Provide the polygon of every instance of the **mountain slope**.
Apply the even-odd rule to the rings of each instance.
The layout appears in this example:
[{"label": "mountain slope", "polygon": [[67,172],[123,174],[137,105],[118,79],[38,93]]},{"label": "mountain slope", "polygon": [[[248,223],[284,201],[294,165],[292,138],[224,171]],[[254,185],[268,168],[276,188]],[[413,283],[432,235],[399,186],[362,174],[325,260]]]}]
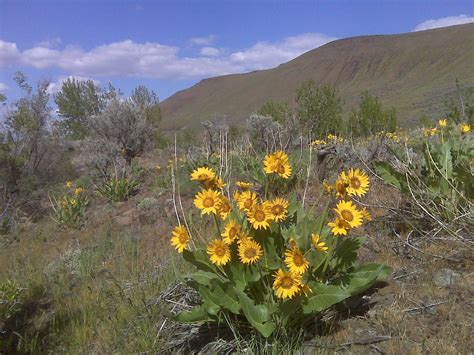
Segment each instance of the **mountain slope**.
[{"label": "mountain slope", "polygon": [[268,100],[293,102],[296,90],[306,79],[312,79],[319,84],[333,84],[338,88],[345,103],[345,112],[355,106],[361,93],[365,90],[380,97],[383,103],[395,107],[402,125],[410,125],[416,123],[422,114],[432,115],[441,114],[445,94],[454,94],[456,77],[463,87],[474,87],[474,23],[426,31],[395,35],[362,36],[334,41],[304,54],[291,61],[272,69],[242,74],[227,75],[203,80],[190,88],[176,93],[161,103],[163,118],[162,126],[166,130],[186,127],[199,127],[201,121],[207,119],[223,119],[232,124],[241,122]]}]

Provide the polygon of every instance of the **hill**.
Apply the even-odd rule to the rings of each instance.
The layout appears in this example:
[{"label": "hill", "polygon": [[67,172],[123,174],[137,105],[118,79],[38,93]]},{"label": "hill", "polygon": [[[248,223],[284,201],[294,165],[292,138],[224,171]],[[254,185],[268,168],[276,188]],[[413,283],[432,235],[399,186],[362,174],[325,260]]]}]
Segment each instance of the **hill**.
[{"label": "hill", "polygon": [[199,127],[201,121],[207,119],[223,119],[232,125],[241,122],[268,100],[292,102],[297,88],[307,79],[312,79],[319,84],[331,84],[337,86],[345,103],[345,111],[349,110],[357,104],[360,94],[365,90],[380,97],[383,103],[396,108],[402,125],[409,126],[417,123],[421,115],[433,116],[442,114],[443,102],[447,95],[455,95],[455,80],[459,79],[460,84],[464,87],[474,87],[474,24],[467,24],[438,29],[404,34],[363,36],[337,40],[303,54],[291,61],[272,69],[242,74],[227,75],[203,80],[190,88],[176,93],[161,103],[163,115],[162,127],[167,131],[184,127]]}]

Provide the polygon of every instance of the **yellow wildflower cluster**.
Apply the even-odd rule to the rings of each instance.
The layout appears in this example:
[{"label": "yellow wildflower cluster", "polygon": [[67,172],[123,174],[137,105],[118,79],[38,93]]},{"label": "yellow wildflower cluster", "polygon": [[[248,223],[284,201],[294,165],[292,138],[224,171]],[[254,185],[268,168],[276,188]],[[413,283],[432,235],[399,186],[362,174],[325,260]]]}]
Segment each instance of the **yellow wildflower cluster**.
[{"label": "yellow wildflower cluster", "polygon": [[318,139],[311,142],[312,147],[313,146],[320,146],[325,145],[328,143],[324,140],[320,140]]},{"label": "yellow wildflower cluster", "polygon": [[345,141],[345,139],[344,138],[333,134],[329,134],[327,137],[327,140],[332,142],[335,143],[344,143]]},{"label": "yellow wildflower cluster", "polygon": [[292,172],[292,168],[290,164],[289,165],[289,160],[288,155],[282,151],[278,151],[274,153],[267,155],[264,160],[264,170],[266,174],[270,174],[277,173],[281,178],[287,179],[291,176]]},{"label": "yellow wildflower cluster", "polygon": [[369,191],[369,181],[368,177],[364,171],[357,169],[350,169],[347,173],[343,171],[338,177],[334,186],[326,185],[330,187],[325,189],[331,192],[334,191],[336,195],[340,200],[336,205],[335,211],[336,215],[335,220],[328,224],[334,235],[346,235],[350,229],[359,227],[364,219],[370,221],[371,217],[369,213],[366,209],[359,210],[355,204],[351,201],[347,199],[352,196],[362,197]]}]

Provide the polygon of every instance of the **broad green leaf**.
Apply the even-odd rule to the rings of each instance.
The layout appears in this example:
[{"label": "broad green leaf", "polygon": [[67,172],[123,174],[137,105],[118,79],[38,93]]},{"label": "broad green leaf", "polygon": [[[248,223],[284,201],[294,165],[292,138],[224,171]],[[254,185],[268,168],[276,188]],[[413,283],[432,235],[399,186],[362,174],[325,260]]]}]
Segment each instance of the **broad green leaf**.
[{"label": "broad green leaf", "polygon": [[183,258],[190,263],[194,265],[200,270],[211,272],[215,272],[209,261],[209,257],[208,256],[204,250],[199,249],[193,252],[189,251],[185,249],[183,252]]},{"label": "broad green leaf", "polygon": [[211,272],[200,270],[197,271],[191,274],[186,275],[186,277],[195,281],[199,284],[209,286],[211,281],[211,280],[215,279],[222,280],[222,278],[218,275],[212,272]]},{"label": "broad green leaf", "polygon": [[387,184],[392,184],[400,190],[405,190],[405,175],[395,170],[389,163],[380,161],[374,162],[375,169],[377,172],[383,179]]},{"label": "broad green leaf", "polygon": [[344,271],[351,267],[355,262],[357,258],[357,252],[362,244],[364,239],[360,238],[339,238],[334,252],[331,265],[335,269],[339,271]]},{"label": "broad green leaf", "polygon": [[391,268],[385,265],[381,264],[368,264],[357,268],[352,272],[345,277],[345,281],[346,289],[351,295],[355,295],[365,291],[371,287],[374,283],[378,281],[386,278],[391,272]]},{"label": "broad green leaf", "polygon": [[203,304],[198,306],[195,306],[192,310],[188,311],[184,311],[177,314],[177,315],[173,316],[173,320],[174,319],[177,321],[185,323],[189,323],[205,321],[212,321],[213,319],[214,318],[210,317]]},{"label": "broad green leaf", "polygon": [[219,282],[214,280],[212,283],[211,288],[204,286],[199,286],[199,292],[204,301],[223,307],[234,313],[239,315],[240,307],[239,301],[232,285],[228,284],[223,285]]},{"label": "broad green leaf", "polygon": [[272,315],[275,310],[266,305],[255,305],[252,299],[249,298],[243,291],[239,290],[235,290],[241,304],[243,313],[251,325],[259,331],[264,337],[268,337],[272,334],[275,329],[274,323],[270,320]]},{"label": "broad green leaf", "polygon": [[308,314],[314,313],[318,313],[338,303],[351,296],[352,295],[341,286],[327,285],[320,283],[315,282],[311,282],[307,284],[313,290],[313,295],[302,301],[303,313]]}]

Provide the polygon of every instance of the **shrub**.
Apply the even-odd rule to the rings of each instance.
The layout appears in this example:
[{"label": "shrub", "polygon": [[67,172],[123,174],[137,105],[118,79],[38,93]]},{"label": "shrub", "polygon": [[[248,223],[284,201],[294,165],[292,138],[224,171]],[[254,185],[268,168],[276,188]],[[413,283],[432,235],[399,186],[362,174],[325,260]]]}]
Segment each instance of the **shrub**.
[{"label": "shrub", "polygon": [[89,203],[89,201],[84,189],[81,187],[74,187],[73,183],[70,181],[65,184],[68,189],[67,193],[63,197],[58,200],[53,197],[51,201],[53,210],[53,219],[61,226],[69,228],[79,228],[82,222]]},{"label": "shrub", "polygon": [[[471,169],[474,156],[474,146],[473,137],[468,124],[455,125],[446,120],[440,120],[437,127],[425,129],[425,137],[421,142],[420,148],[421,152],[418,159],[408,156],[405,157],[395,150],[391,150],[396,159],[394,163],[383,162],[376,162],[376,169],[379,175],[388,183],[394,186],[406,195],[411,202],[407,208],[418,210],[412,216],[422,216],[422,220],[428,220],[437,224],[441,223],[441,227],[451,233],[455,229],[449,228],[449,224],[468,220],[474,197],[474,176]],[[410,217],[409,222],[413,224],[418,224]]]},{"label": "shrub", "polygon": [[8,280],[0,283],[0,320],[5,321],[14,316],[21,308],[21,294],[22,290],[15,280]]},{"label": "shrub", "polygon": [[[176,319],[184,322],[234,320],[236,325],[243,323],[238,319],[244,319],[246,323],[266,337],[283,332],[289,334],[301,328],[311,317],[342,301],[367,289],[390,272],[388,267],[376,264],[356,265],[357,252],[364,238],[349,237],[351,230],[361,225],[369,216],[365,210],[361,210],[351,201],[351,196],[362,196],[368,191],[369,185],[368,177],[358,169],[341,174],[333,188],[339,198],[335,210],[335,219],[328,222],[327,208],[319,215],[304,209],[294,195],[288,199],[266,192],[260,196],[246,184],[239,183],[232,201],[224,195],[222,189],[217,187],[211,188],[220,177],[211,169],[202,167],[195,170],[191,175],[191,179],[200,183],[204,188],[195,196],[194,205],[201,210],[201,215],[211,217],[214,221],[213,241],[196,240],[184,225],[177,226],[172,233],[171,244],[198,270],[186,277],[189,284],[199,292],[203,302],[190,311],[177,314]],[[288,156],[282,151],[265,156],[263,170],[266,176],[286,181],[294,174]]]},{"label": "shrub", "polygon": [[127,200],[137,188],[139,186],[139,182],[134,178],[129,178],[127,177],[119,178],[116,175],[109,180],[97,187],[97,192],[103,197],[107,198],[112,201],[116,202],[123,201]]}]

